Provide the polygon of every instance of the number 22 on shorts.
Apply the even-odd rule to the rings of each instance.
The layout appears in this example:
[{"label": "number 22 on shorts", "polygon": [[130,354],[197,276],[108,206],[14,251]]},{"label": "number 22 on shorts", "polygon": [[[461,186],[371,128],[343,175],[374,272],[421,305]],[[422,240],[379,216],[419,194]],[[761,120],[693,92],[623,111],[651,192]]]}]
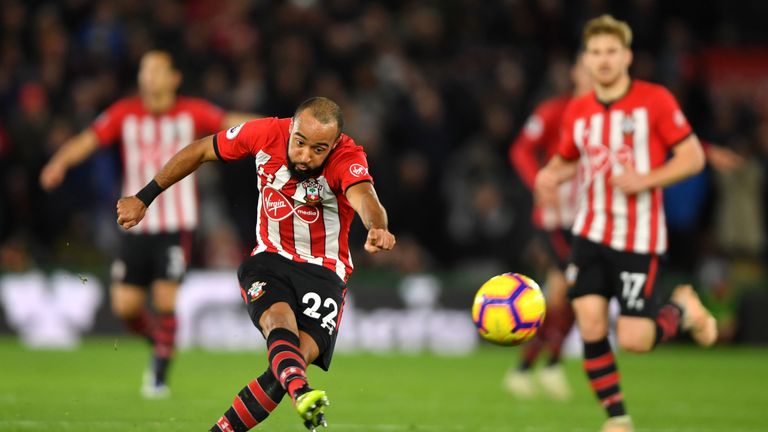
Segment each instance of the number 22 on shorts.
[{"label": "number 22 on shorts", "polygon": [[[322,322],[321,327],[327,329],[331,336],[336,327],[335,319],[338,313],[338,306],[335,300],[331,298],[326,298],[324,302],[318,294],[314,292],[308,292],[302,297],[302,303],[308,306],[303,312],[307,316],[314,319],[321,319]],[[318,311],[321,305],[330,311],[323,317]]]}]

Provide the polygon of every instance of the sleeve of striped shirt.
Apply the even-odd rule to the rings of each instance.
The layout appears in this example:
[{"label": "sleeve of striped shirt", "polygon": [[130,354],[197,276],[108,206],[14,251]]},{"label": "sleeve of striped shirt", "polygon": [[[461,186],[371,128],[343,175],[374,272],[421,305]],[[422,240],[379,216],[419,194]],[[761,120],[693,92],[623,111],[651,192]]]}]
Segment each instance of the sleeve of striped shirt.
[{"label": "sleeve of striped shirt", "polygon": [[197,136],[207,135],[214,133],[220,130],[226,114],[221,108],[214,104],[202,99],[194,99],[191,106],[193,114],[195,118],[196,132]]},{"label": "sleeve of striped shirt", "polygon": [[539,155],[540,151],[543,146],[543,138],[548,124],[539,107],[528,119],[522,131],[511,145],[509,153],[510,162],[520,177],[529,188],[532,189],[537,171],[541,168],[539,160]]},{"label": "sleeve of striped shirt", "polygon": [[367,158],[363,148],[351,142],[351,144],[335,154],[333,160],[329,161],[328,170],[329,176],[328,180],[332,188],[337,188],[344,193],[350,186],[365,181],[374,182],[369,172]]},{"label": "sleeve of striped shirt", "polygon": [[680,142],[692,133],[692,129],[686,117],[682,112],[678,103],[674,97],[667,89],[661,88],[658,95],[655,99],[657,111],[655,128],[665,146],[672,147]]},{"label": "sleeve of striped shirt", "polygon": [[574,120],[574,103],[572,102],[568,104],[563,116],[560,133],[560,142],[558,146],[558,154],[566,160],[574,160],[579,158],[580,154],[575,142],[573,134]]},{"label": "sleeve of striped shirt", "polygon": [[252,120],[219,132],[214,137],[214,144],[216,152],[220,159],[224,161],[228,161],[241,159],[247,156],[254,156],[271,140],[276,139],[278,134],[278,123],[276,118],[262,118]]},{"label": "sleeve of striped shirt", "polygon": [[109,106],[106,110],[99,115],[96,120],[92,123],[91,128],[96,135],[101,146],[107,146],[115,142],[121,136],[122,120],[125,114],[124,104],[121,100]]}]

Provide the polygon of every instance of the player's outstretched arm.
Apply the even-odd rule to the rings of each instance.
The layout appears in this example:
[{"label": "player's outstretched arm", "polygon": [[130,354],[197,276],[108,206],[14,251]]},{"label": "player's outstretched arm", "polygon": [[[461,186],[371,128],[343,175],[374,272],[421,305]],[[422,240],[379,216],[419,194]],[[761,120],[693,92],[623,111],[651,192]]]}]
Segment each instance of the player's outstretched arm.
[{"label": "player's outstretched arm", "polygon": [[364,247],[367,252],[374,254],[383,250],[391,250],[396,243],[395,236],[388,231],[388,221],[386,211],[380,202],[372,184],[366,181],[354,185],[348,188],[345,194],[351,205],[360,217],[368,231],[368,235]]},{"label": "player's outstretched arm", "polygon": [[744,157],[743,157],[729,148],[720,146],[712,143],[702,143],[706,158],[706,161],[716,170],[722,172],[730,172],[739,169],[744,165],[745,161]]},{"label": "player's outstretched arm", "polygon": [[44,190],[49,191],[59,186],[62,182],[68,169],[78,164],[87,158],[97,150],[99,144],[97,136],[90,127],[72,138],[66,141],[62,146],[51,158],[41,171],[39,179],[40,183]]},{"label": "player's outstretched arm", "polygon": [[191,143],[173,156],[161,169],[151,182],[134,196],[124,197],[117,201],[117,221],[124,229],[128,229],[136,225],[142,220],[149,205],[161,192],[193,172],[204,162],[218,159],[213,146],[213,136],[209,136]]}]

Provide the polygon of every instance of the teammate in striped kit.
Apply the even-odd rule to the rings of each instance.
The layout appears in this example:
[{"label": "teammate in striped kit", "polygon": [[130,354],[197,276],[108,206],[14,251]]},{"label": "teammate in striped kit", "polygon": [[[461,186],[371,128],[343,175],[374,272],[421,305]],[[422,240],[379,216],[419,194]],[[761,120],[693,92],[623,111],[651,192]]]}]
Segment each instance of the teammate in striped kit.
[{"label": "teammate in striped kit", "polygon": [[[40,180],[43,187],[50,191],[62,182],[68,170],[86,159],[101,147],[119,142],[123,166],[123,196],[135,193],[150,180],[171,156],[198,137],[241,123],[256,116],[237,113],[228,113],[202,99],[177,96],[176,91],[182,79],[170,54],[162,51],[149,51],[142,58],[138,74],[139,96],[121,99],[113,104],[88,128],[65,143],[42,170]],[[175,304],[177,289],[186,269],[190,237],[198,222],[198,202],[194,178],[190,176],[169,190],[147,214],[147,222],[133,232],[123,235],[119,255],[112,267],[111,303],[113,312],[124,321],[129,330],[145,337],[153,347],[152,363],[145,373],[141,394],[151,399],[169,396],[166,377],[173,352],[176,330]],[[147,306],[147,288],[151,288],[153,314]]]},{"label": "teammate in striped kit", "polygon": [[[559,400],[567,400],[571,393],[560,361],[562,344],[574,322],[574,316],[566,295],[567,285],[563,271],[570,255],[571,243],[570,229],[572,225],[576,202],[574,198],[577,185],[575,181],[566,181],[559,186],[557,206],[548,206],[535,203],[532,222],[537,229],[537,236],[548,255],[543,271],[546,275],[544,287],[547,296],[545,321],[533,339],[523,347],[520,363],[517,367],[508,371],[504,378],[504,385],[513,394],[521,398],[531,398],[537,393],[531,370],[538,355],[545,348],[550,352],[547,366],[539,369],[538,380],[543,390],[550,396]],[[537,172],[557,151],[563,114],[568,104],[573,98],[591,90],[592,82],[579,54],[569,71],[573,88],[570,94],[553,97],[540,103],[527,121],[522,132],[511,145],[509,151],[510,161],[520,177],[529,188],[533,189]]]},{"label": "teammate in striped kit", "polygon": [[621,311],[617,323],[618,345],[628,351],[647,352],[661,342],[671,339],[681,330],[690,332],[693,339],[703,346],[713,345],[718,335],[715,320],[701,303],[690,285],[679,286],[673,292],[670,301],[663,303],[655,287],[659,256],[666,252],[667,242],[661,188],[699,172],[704,167],[704,151],[673,96],[661,86],[629,78],[628,69],[631,62],[631,28],[607,14],[587,22],[584,31],[585,62],[596,90],[572,101],[564,114],[563,133],[558,153],[537,175],[535,187],[538,199],[546,203],[555,203],[557,186],[575,175],[580,165],[585,175],[580,187],[578,210],[572,231],[575,237],[571,260],[565,274],[570,285],[569,293],[584,343],[584,365],[593,389],[609,415],[602,431],[632,431],[633,426],[624,406],[616,363],[608,341],[608,300],[614,296],[619,300]]},{"label": "teammate in striped kit", "polygon": [[306,368],[311,362],[327,371],[330,364],[343,310],[347,281],[353,266],[348,243],[349,228],[356,211],[369,231],[364,249],[372,254],[394,248],[395,238],[388,230],[386,213],[377,198],[364,151],[342,132],[343,116],[337,104],[326,98],[318,97],[302,102],[291,119],[266,118],[250,121],[195,142],[175,155],[146,187],[135,196],[120,199],[118,203],[118,223],[128,229],[139,223],[152,200],[167,188],[194,172],[203,162],[217,160],[226,161],[254,157],[260,195],[256,225],[257,243],[250,257],[244,260],[238,272],[242,295],[253,323],[261,331],[267,342],[268,368],[263,374],[245,386],[235,397],[232,405],[210,430],[216,432],[240,432],[249,430],[265,420],[287,392],[307,428],[313,430],[325,424],[324,410],[328,402],[325,391],[309,388]]}]

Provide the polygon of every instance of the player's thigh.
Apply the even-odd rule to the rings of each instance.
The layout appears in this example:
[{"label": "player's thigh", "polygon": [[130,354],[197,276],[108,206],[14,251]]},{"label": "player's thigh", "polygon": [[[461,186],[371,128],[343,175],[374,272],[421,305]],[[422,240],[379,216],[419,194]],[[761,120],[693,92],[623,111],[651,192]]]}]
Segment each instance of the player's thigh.
[{"label": "player's thigh", "polygon": [[555,309],[566,305],[568,301],[567,296],[568,285],[563,271],[558,267],[553,267],[547,272],[546,287],[547,304]]},{"label": "player's thigh", "polygon": [[187,270],[187,253],[185,248],[181,245],[182,239],[187,233],[169,233],[165,234],[158,234],[151,237],[149,241],[151,246],[147,252],[151,259],[151,277],[152,281],[162,281],[168,284],[176,283],[177,285],[181,283]]},{"label": "player's thigh", "polygon": [[327,371],[331,361],[337,337],[345,299],[345,285],[332,271],[310,264],[302,264],[297,266],[302,270],[292,274],[298,302],[297,317],[298,329],[312,338],[317,346],[318,352],[314,363]]},{"label": "player's thigh", "polygon": [[608,306],[608,299],[601,295],[591,294],[575,298],[572,302],[572,306],[575,314],[577,324],[582,337],[585,341],[590,342],[601,340],[607,336],[609,327]]},{"label": "player's thigh", "polygon": [[[568,298],[575,305],[577,300],[583,297],[601,296],[604,301],[590,300],[578,303],[589,305],[595,304],[599,306],[605,305],[613,294],[612,286],[607,278],[607,270],[610,264],[605,257],[605,247],[577,236],[573,243],[573,247],[570,261],[565,271],[565,278],[568,285],[567,294]],[[594,307],[583,307],[585,313],[590,313]]]},{"label": "player's thigh", "polygon": [[612,251],[611,256],[612,266],[611,283],[621,308],[620,315],[653,319],[656,315],[660,293],[657,292],[657,277],[659,273],[659,256],[653,255]]},{"label": "player's thigh", "polygon": [[150,286],[153,276],[152,250],[153,246],[151,235],[137,235],[123,233],[120,239],[120,244],[117,258],[113,262],[111,268],[111,277],[113,285],[125,285],[136,286],[146,289]]},{"label": "player's thigh", "polygon": [[655,323],[652,319],[644,317],[628,316],[619,316],[616,327],[618,343],[622,349],[633,352],[645,352],[649,351],[653,348],[655,337]]},{"label": "player's thigh", "polygon": [[259,317],[259,321],[258,325],[264,336],[266,338],[272,330],[279,328],[287,329],[298,335],[299,333],[294,309],[286,302],[281,301],[270,305]]},{"label": "player's thigh", "polygon": [[114,314],[123,318],[129,318],[138,315],[145,306],[147,294],[145,288],[137,285],[116,282],[112,284],[110,290],[111,306]]},{"label": "player's thigh", "polygon": [[296,323],[297,305],[295,293],[289,275],[292,270],[284,258],[268,253],[261,253],[245,259],[238,270],[238,279],[241,289],[241,294],[246,304],[247,309],[252,322],[266,338],[271,330],[278,327],[284,327],[298,334],[298,328]]},{"label": "player's thigh", "polygon": [[176,300],[180,284],[174,280],[155,280],[152,284],[151,290],[153,307],[158,313],[170,313],[175,311]]}]

